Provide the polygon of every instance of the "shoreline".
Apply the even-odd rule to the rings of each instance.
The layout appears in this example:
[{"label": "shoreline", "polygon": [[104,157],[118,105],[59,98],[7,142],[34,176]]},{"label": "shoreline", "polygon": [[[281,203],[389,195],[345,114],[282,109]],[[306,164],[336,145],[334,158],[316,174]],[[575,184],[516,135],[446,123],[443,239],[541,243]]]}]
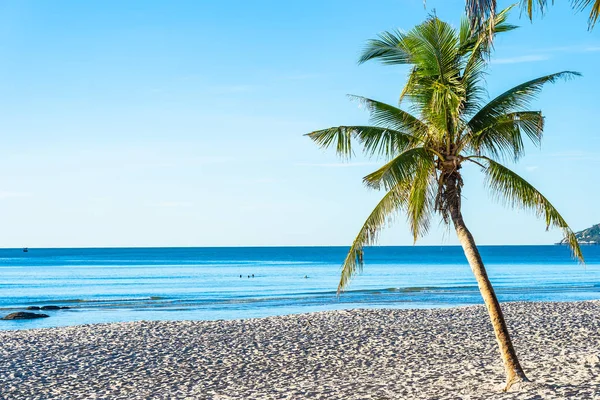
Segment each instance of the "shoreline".
[{"label": "shoreline", "polygon": [[[254,322],[272,318],[295,317],[305,317],[310,318],[310,316],[325,313],[372,311],[409,311],[460,310],[484,307],[483,300],[480,304],[462,304],[454,305],[450,304],[425,306],[407,307],[400,306],[396,307],[389,307],[386,305],[380,307],[374,306],[357,307],[351,308],[330,309],[302,312],[295,312],[287,314],[278,314],[255,317],[223,319],[145,319],[126,321],[87,323],[55,326],[14,329],[10,328],[0,329],[0,333],[23,332],[43,331],[56,329],[77,328],[109,327],[113,325],[120,326],[131,324],[156,323],[189,323]],[[501,301],[500,304],[503,310],[508,305],[548,304],[583,303],[600,303],[600,299],[591,299],[587,300],[542,301]],[[23,307],[8,307],[0,309],[6,313],[27,310]],[[31,320],[16,320],[17,324],[23,323],[24,324]],[[44,311],[38,310],[31,312],[39,313]],[[174,313],[178,311],[169,311]]]},{"label": "shoreline", "polygon": [[135,399],[140,398],[263,399],[423,399],[438,398],[511,399],[540,396],[544,398],[592,398],[600,395],[600,300],[577,302],[502,303],[506,319],[523,366],[532,382],[508,393],[499,392],[504,380],[503,368],[484,305],[437,309],[356,309],[249,319],[206,321],[148,321],[86,325],[28,330],[1,331],[0,372],[0,396],[13,399],[98,397]]}]

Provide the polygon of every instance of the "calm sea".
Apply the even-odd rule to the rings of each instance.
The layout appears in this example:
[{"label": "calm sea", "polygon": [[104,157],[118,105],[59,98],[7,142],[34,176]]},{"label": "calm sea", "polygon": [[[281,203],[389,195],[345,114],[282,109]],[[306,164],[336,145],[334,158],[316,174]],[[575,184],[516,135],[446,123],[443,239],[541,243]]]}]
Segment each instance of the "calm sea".
[{"label": "calm sea", "polygon": [[[45,311],[51,318],[22,321],[0,321],[0,329],[21,329],[136,320],[227,319],[248,318],[346,308],[373,307],[411,308],[447,307],[482,303],[476,284],[460,247],[376,247],[365,250],[365,270],[353,280],[345,293],[337,298],[336,291],[341,263],[347,251],[345,247],[196,248],[32,249],[26,253],[19,249],[0,249],[0,316],[32,306],[54,305],[70,307],[59,311]],[[567,301],[600,299],[600,246],[587,246],[583,248],[587,263],[584,267],[572,260],[565,246],[481,246],[481,253],[501,301]]]}]

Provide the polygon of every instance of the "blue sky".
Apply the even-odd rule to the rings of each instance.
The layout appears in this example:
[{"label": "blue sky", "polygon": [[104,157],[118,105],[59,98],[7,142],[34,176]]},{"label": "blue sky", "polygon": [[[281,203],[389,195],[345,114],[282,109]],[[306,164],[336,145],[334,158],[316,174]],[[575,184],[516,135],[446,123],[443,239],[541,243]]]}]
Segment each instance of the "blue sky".
[{"label": "blue sky", "polygon": [[[422,0],[234,1],[0,1],[0,130],[2,137],[0,164],[0,247],[322,245],[349,245],[381,193],[364,189],[360,178],[377,167],[378,161],[359,157],[344,164],[331,152],[320,150],[302,134],[324,127],[367,123],[368,115],[345,97],[349,92],[395,104],[406,76],[406,68],[355,63],[365,41],[383,30],[413,28],[435,9],[439,17],[457,26],[464,7],[463,0],[428,0],[425,10]],[[515,169],[547,195],[576,231],[600,222],[597,203],[600,193],[596,176],[600,163],[597,95],[600,91],[600,27],[588,33],[586,13],[575,14],[563,0],[549,9],[548,15],[531,23],[514,11],[511,19],[523,28],[499,37],[488,80],[491,97],[525,80],[564,69],[582,72],[583,78],[547,87],[535,107],[547,115],[543,149],[532,148]],[[525,212],[506,209],[490,197],[477,170],[465,171],[464,217],[479,244],[549,244],[561,239],[560,231],[545,232],[543,222]],[[413,244],[403,215],[398,217],[394,226],[383,232],[381,243],[391,245]],[[420,244],[457,244],[452,231],[436,223]]]}]

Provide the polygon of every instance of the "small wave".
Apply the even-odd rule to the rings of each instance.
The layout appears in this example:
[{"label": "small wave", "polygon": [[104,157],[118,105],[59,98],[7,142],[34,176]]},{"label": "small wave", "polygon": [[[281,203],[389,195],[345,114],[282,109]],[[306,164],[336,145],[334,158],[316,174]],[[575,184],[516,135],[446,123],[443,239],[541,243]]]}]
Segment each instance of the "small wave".
[{"label": "small wave", "polygon": [[151,296],[147,297],[137,297],[115,298],[89,299],[63,299],[43,300],[30,302],[27,304],[45,304],[50,305],[55,304],[59,304],[90,303],[103,303],[126,302],[153,301],[164,300],[168,300],[168,297],[156,296]]},{"label": "small wave", "polygon": [[394,287],[378,289],[365,289],[349,290],[342,292],[348,294],[374,294],[397,293],[410,293],[433,292],[441,292],[459,290],[470,290],[477,289],[477,286],[473,285],[463,286],[425,286],[403,287]]},{"label": "small wave", "polygon": [[326,264],[325,262],[315,261],[309,261],[275,260],[198,260],[193,263],[199,266],[214,265],[219,265],[234,266],[249,265],[253,266],[270,265],[315,265]]}]

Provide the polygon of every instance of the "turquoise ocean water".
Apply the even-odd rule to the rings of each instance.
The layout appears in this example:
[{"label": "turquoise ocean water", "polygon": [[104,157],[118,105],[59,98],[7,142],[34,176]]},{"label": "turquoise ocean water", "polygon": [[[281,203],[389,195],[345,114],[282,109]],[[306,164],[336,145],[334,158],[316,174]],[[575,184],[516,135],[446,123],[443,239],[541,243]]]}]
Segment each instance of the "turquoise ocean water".
[{"label": "turquoise ocean water", "polygon": [[[347,251],[346,247],[190,248],[43,249],[31,249],[26,254],[20,249],[0,249],[0,316],[32,306],[55,305],[70,307],[59,311],[44,311],[50,318],[22,321],[0,321],[0,329],[21,329],[136,320],[227,319],[248,318],[336,309],[374,307],[409,308],[449,307],[482,303],[476,284],[460,247],[417,247],[376,247],[365,250],[365,271],[354,279],[344,294],[337,298],[336,291],[341,263]],[[481,253],[500,301],[567,301],[600,299],[600,246],[587,246],[583,248],[587,263],[584,267],[571,260],[568,248],[561,246],[481,246]]]}]

